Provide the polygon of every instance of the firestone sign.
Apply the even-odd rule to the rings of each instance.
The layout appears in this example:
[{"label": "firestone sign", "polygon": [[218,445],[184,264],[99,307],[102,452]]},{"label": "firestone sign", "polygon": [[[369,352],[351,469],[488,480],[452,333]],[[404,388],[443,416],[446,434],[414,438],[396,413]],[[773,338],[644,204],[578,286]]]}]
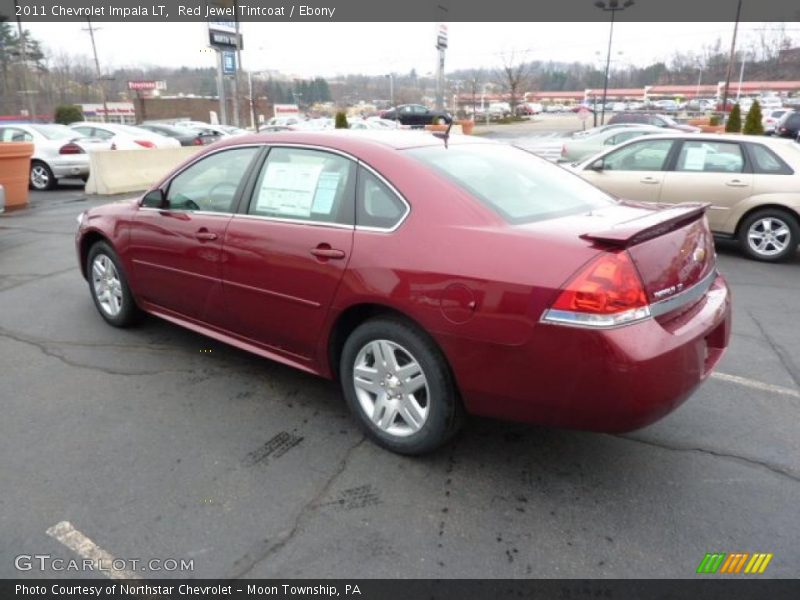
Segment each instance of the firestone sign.
[{"label": "firestone sign", "polygon": [[164,90],[166,89],[166,81],[161,81],[139,80],[137,81],[128,81],[128,89],[134,91],[141,91]]}]

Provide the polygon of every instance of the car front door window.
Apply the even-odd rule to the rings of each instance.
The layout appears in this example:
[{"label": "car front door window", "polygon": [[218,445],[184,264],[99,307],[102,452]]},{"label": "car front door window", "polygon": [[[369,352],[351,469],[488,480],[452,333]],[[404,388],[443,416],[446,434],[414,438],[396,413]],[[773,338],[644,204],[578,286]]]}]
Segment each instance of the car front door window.
[{"label": "car front door window", "polygon": [[187,168],[174,178],[168,187],[167,202],[170,210],[191,210],[209,212],[232,212],[234,199],[249,165],[259,150],[256,146],[232,149],[218,152],[201,159]]},{"label": "car front door window", "polygon": [[604,170],[625,171],[662,171],[673,144],[673,140],[649,140],[635,143],[626,146],[607,155],[602,162]]}]

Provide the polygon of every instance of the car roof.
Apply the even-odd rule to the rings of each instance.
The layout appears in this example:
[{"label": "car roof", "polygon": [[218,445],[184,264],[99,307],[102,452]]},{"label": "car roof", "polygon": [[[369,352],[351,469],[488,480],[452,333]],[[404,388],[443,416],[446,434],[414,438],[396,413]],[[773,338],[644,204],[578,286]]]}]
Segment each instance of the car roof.
[{"label": "car roof", "polygon": [[[427,132],[418,132],[403,130],[383,130],[366,129],[362,130],[340,130],[271,132],[236,136],[217,143],[217,147],[228,145],[239,145],[251,143],[289,143],[321,146],[348,152],[363,152],[378,148],[400,150],[419,147],[442,145],[445,141]],[[448,140],[448,145],[477,144],[492,144],[497,143],[491,141],[464,135],[451,135]]]}]

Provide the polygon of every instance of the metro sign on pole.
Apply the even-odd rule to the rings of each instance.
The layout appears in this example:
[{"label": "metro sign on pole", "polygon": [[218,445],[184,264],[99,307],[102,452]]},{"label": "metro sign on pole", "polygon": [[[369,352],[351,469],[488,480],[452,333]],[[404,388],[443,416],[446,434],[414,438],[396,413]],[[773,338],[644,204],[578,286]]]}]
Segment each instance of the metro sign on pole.
[{"label": "metro sign on pole", "polygon": [[437,39],[436,48],[440,50],[446,49],[448,46],[448,30],[447,25],[443,24],[439,24],[437,28]]}]

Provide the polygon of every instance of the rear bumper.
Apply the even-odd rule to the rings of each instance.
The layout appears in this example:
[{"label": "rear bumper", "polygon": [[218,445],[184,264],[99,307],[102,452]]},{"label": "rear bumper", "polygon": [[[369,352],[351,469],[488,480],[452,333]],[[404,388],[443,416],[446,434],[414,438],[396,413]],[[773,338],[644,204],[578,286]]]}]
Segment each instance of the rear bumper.
[{"label": "rear bumper", "polygon": [[539,323],[530,342],[518,347],[474,348],[476,344],[446,340],[443,345],[454,370],[467,410],[473,414],[558,427],[605,432],[623,432],[643,427],[661,418],[682,404],[705,379],[722,356],[729,341],[731,325],[730,293],[724,279],[718,276],[703,298],[685,314],[671,319],[652,318],[627,326],[602,331]]},{"label": "rear bumper", "polygon": [[71,177],[79,177],[89,175],[89,160],[88,155],[75,155],[82,157],[75,159],[52,161],[49,165],[56,179]]}]

